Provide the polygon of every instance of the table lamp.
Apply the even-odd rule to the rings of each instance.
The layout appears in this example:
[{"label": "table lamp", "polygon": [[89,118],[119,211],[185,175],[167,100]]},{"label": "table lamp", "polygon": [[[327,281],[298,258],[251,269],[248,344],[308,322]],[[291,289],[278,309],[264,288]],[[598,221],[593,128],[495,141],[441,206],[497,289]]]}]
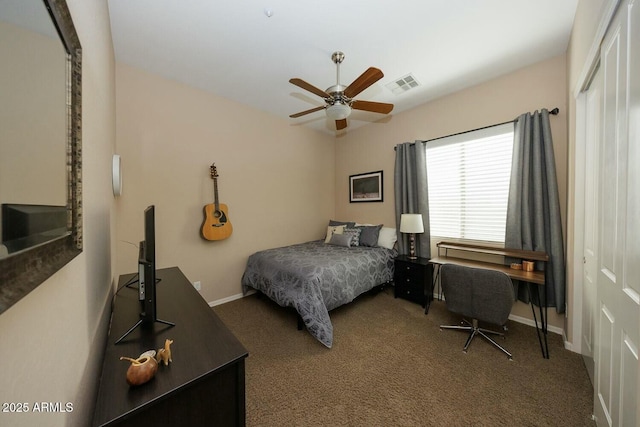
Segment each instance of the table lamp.
[{"label": "table lamp", "polygon": [[411,259],[417,259],[415,252],[415,233],[423,233],[424,231],[422,216],[421,214],[402,214],[400,224],[400,232],[404,233],[408,233],[410,236],[410,252],[408,257]]}]

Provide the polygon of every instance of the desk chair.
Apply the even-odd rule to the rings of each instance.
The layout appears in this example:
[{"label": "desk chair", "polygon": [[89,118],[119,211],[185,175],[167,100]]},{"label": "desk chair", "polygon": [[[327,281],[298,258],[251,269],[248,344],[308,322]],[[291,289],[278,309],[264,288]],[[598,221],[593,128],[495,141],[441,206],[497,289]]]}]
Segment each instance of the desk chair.
[{"label": "desk chair", "polygon": [[445,264],[440,267],[440,275],[441,285],[448,311],[470,318],[471,322],[464,318],[461,325],[446,326],[441,324],[440,329],[453,329],[471,332],[462,351],[466,352],[476,334],[482,336],[512,359],[512,354],[491,338],[488,334],[505,336],[501,333],[478,327],[479,321],[502,326],[506,323],[515,299],[513,285],[510,278],[503,272],[486,269],[466,267],[452,264]]}]

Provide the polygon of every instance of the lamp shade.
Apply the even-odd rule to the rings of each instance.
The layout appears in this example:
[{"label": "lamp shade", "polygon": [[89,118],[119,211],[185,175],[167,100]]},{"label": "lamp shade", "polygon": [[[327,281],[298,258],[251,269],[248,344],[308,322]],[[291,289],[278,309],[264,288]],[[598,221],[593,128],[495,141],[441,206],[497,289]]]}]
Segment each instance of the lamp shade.
[{"label": "lamp shade", "polygon": [[351,111],[351,107],[347,105],[339,103],[335,103],[337,104],[329,105],[326,109],[326,115],[332,120],[341,120],[346,118],[350,115]]},{"label": "lamp shade", "polygon": [[422,218],[422,214],[402,214],[400,224],[400,232],[405,233],[424,233],[424,227]]}]

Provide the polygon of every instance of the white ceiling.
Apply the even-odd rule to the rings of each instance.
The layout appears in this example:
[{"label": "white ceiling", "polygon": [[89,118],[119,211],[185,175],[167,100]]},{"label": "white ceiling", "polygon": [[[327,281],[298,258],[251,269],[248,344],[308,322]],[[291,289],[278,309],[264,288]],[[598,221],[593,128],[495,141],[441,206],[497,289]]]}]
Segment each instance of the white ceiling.
[{"label": "white ceiling", "polygon": [[[322,110],[297,119],[287,118],[291,114],[324,104],[321,98],[287,82],[295,76],[323,90],[336,83],[336,68],[330,57],[338,49],[347,56],[341,66],[341,84],[348,85],[371,65],[384,71],[383,78],[358,95],[356,99],[395,104],[391,116],[436,98],[566,52],[578,0],[298,0],[108,0],[116,60],[279,116],[289,121],[291,126],[304,126],[335,135],[335,124],[327,120]],[[410,73],[422,84],[417,88],[398,95],[393,94],[385,85]],[[346,132],[386,117],[376,113],[353,111]]]}]

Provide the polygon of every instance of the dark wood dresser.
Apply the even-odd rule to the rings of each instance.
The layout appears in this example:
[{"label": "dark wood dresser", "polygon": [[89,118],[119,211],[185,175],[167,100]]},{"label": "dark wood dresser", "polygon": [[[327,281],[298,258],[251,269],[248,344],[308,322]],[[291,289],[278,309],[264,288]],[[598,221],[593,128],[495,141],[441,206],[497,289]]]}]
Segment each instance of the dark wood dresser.
[{"label": "dark wood dresser", "polygon": [[[213,311],[178,267],[157,270],[157,318],[175,323],[173,328],[158,322],[151,328],[137,328],[116,346],[115,341],[137,322],[140,308],[136,286],[120,288],[132,278],[133,274],[120,277],[103,364],[93,422],[94,426],[245,426],[245,359],[248,355],[247,351]],[[171,346],[173,363],[168,366],[161,365],[152,381],[137,387],[130,387],[126,382],[126,371],[131,363],[119,360],[120,356],[136,358],[146,350],[163,348],[166,338],[174,340]]]},{"label": "dark wood dresser", "polygon": [[426,258],[421,258],[411,259],[405,255],[400,255],[395,259],[394,272],[394,285],[395,287],[394,296],[403,298],[417,303],[425,307],[425,313],[428,312],[429,306],[433,298],[432,285],[433,267]]}]

